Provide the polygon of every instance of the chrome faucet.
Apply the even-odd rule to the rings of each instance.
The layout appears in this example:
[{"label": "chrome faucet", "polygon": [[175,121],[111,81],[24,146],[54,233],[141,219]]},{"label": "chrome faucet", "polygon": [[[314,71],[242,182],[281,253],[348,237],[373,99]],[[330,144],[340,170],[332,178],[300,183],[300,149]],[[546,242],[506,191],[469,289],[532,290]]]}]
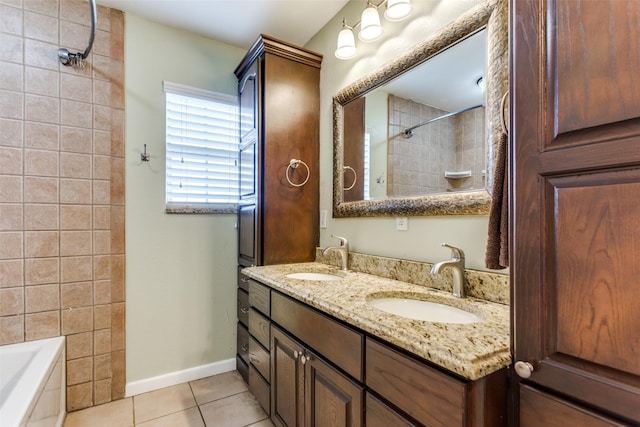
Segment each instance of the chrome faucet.
[{"label": "chrome faucet", "polygon": [[438,274],[443,267],[450,267],[452,271],[453,281],[453,296],[461,298],[465,297],[464,283],[465,283],[464,275],[465,265],[465,256],[463,251],[453,246],[443,243],[442,244],[443,247],[448,247],[451,251],[451,260],[439,262],[433,265],[431,269],[431,274]]},{"label": "chrome faucet", "polygon": [[328,247],[322,250],[322,255],[325,256],[329,251],[334,250],[339,252],[341,257],[341,270],[346,272],[348,265],[349,244],[346,238],[334,235],[330,237],[334,237],[340,240],[340,245],[335,247]]}]

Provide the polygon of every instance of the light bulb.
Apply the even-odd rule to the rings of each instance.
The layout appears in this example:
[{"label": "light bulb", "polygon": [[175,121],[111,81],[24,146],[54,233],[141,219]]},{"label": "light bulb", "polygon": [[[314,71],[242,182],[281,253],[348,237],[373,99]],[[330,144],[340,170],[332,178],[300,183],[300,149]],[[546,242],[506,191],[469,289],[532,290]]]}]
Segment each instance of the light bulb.
[{"label": "light bulb", "polygon": [[405,19],[412,13],[413,9],[410,0],[388,0],[386,10],[384,15],[387,20],[392,21],[399,21]]}]

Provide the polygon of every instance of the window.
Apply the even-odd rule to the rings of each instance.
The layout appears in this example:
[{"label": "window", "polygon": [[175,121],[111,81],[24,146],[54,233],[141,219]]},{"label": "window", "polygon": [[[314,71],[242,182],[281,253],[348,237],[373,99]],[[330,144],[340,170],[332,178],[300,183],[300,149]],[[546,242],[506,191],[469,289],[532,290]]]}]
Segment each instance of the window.
[{"label": "window", "polygon": [[166,94],[166,208],[168,213],[201,213],[212,212],[231,213],[236,211],[238,199],[238,155],[239,139],[238,134],[239,118],[237,97],[171,83],[164,81],[164,90]]}]

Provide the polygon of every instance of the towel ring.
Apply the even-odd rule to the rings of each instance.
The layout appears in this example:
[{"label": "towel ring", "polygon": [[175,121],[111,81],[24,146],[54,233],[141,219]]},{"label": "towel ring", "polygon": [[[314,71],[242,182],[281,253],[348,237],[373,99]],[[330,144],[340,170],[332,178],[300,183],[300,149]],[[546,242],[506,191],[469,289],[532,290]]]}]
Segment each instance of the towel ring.
[{"label": "towel ring", "polygon": [[356,172],[352,167],[348,166],[343,166],[343,171],[350,170],[353,172],[354,177],[352,185],[348,187],[349,188],[343,186],[343,190],[346,191],[351,190],[356,184],[357,180],[357,176]]},{"label": "towel ring", "polygon": [[500,122],[502,129],[502,131],[506,134],[510,133],[509,132],[507,123],[507,119],[505,118],[505,114],[506,102],[508,98],[509,93],[508,89],[503,96],[501,101],[500,108]]},{"label": "towel ring", "polygon": [[[289,184],[294,187],[300,187],[306,184],[310,177],[310,170],[308,166],[304,161],[297,159],[291,159],[285,173],[286,178]],[[307,175],[303,182],[298,184],[294,183],[290,180],[289,175],[290,169],[297,169],[300,165],[300,164],[304,165],[307,171]]]}]

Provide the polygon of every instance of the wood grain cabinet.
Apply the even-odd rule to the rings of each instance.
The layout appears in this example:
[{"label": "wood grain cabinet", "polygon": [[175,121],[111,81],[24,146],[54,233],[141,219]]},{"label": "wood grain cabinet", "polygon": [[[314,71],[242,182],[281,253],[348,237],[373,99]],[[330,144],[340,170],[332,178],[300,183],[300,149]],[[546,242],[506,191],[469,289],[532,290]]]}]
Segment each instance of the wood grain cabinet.
[{"label": "wood grain cabinet", "polygon": [[[261,34],[235,70],[238,81],[240,112],[240,151],[239,155],[240,185],[240,198],[238,212],[238,264],[244,266],[314,261],[315,249],[319,242],[319,117],[320,113],[319,90],[321,55]],[[292,159],[301,160],[306,164],[295,168],[288,167]]]},{"label": "wood grain cabinet", "polygon": [[511,277],[513,289],[514,349],[514,425],[530,426],[569,425],[593,426],[608,425],[640,425],[640,287],[637,282],[640,275],[640,126],[640,1],[632,0],[601,1],[571,0],[512,1],[512,47],[511,112],[512,206],[510,223],[515,225],[511,241]]}]

